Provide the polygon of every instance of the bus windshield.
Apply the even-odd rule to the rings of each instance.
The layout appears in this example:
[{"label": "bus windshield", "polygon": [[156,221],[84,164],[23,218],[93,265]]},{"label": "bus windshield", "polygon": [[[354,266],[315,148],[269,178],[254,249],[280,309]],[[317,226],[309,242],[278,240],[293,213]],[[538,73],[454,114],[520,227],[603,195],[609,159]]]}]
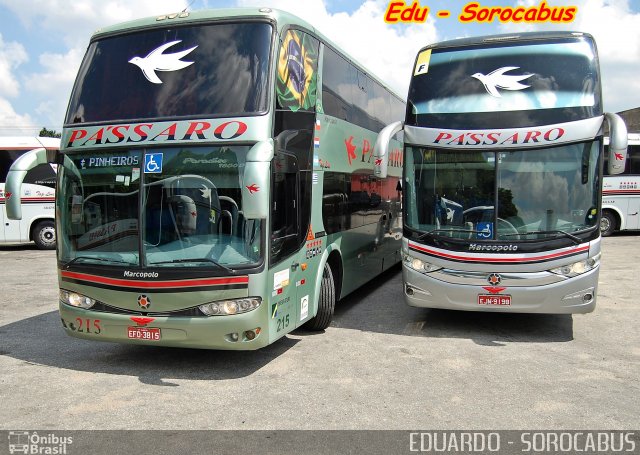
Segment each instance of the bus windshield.
[{"label": "bus windshield", "polygon": [[538,42],[534,41],[498,43],[494,42],[461,48],[449,47],[424,50],[419,55],[409,91],[407,125],[423,127],[444,127],[453,129],[507,128],[566,122],[595,117],[601,114],[600,97],[600,83],[598,79],[597,62],[592,42],[578,38],[559,38],[554,41]]},{"label": "bus windshield", "polygon": [[92,42],[88,49],[77,78],[67,114],[66,124],[101,122],[114,120],[153,119],[189,117],[218,117],[267,112],[269,61],[272,37],[272,25],[262,22],[210,24],[148,30],[105,38]]},{"label": "bus windshield", "polygon": [[93,264],[162,267],[204,267],[231,268],[252,266],[259,262],[262,256],[261,220],[248,220],[243,217],[241,192],[245,159],[249,146],[192,147],[115,151],[111,153],[84,153],[69,155],[62,170],[61,196],[58,201],[60,220],[60,260],[64,263],[80,261]]},{"label": "bus windshield", "polygon": [[443,150],[420,147],[407,147],[405,166],[406,227],[421,232],[429,232],[433,235],[478,240],[507,240],[512,241],[541,239],[568,234],[596,226],[599,189],[600,141],[590,141],[585,143],[566,145],[551,148],[510,151],[463,151]]}]

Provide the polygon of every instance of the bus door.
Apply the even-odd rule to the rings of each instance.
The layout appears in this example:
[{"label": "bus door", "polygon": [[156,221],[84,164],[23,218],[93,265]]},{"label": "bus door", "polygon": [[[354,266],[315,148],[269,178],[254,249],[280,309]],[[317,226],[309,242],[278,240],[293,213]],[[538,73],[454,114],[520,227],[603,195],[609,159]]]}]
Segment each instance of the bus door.
[{"label": "bus door", "polygon": [[627,160],[628,161],[626,170],[629,172],[629,178],[622,184],[627,186],[626,190],[630,192],[628,209],[627,214],[627,224],[626,228],[635,230],[640,228],[640,145],[633,144],[628,146]]},{"label": "bus door", "polygon": [[314,37],[300,30],[288,29],[282,34],[278,60],[276,83],[276,108],[274,121],[275,151],[272,167],[271,215],[269,276],[272,284],[270,305],[271,315],[271,339],[278,338],[309,319],[317,269],[321,257],[316,254],[311,257],[311,247],[316,248],[316,243],[306,242],[310,228],[311,206],[311,191],[313,152],[318,144],[314,142],[316,127],[316,93],[319,41]]},{"label": "bus door", "polygon": [[11,151],[4,151],[0,156],[0,178],[2,183],[0,183],[0,192],[3,203],[0,215],[0,221],[2,225],[0,229],[0,241],[9,242],[21,240],[20,231],[22,220],[11,220],[6,216],[5,191],[5,183],[8,171],[14,161],[25,152],[21,151],[9,150]]},{"label": "bus door", "polygon": [[269,305],[271,316],[271,330],[272,338],[278,338],[298,326],[301,319],[305,319],[308,308],[308,295],[305,302],[302,296],[298,295],[304,260],[303,251],[300,247],[301,228],[300,223],[300,184],[298,164],[297,158],[293,155],[276,150],[272,165],[272,181],[270,247],[270,260],[269,283],[271,283]]},{"label": "bus door", "polygon": [[0,221],[1,225],[0,230],[0,242],[4,242],[5,240],[5,234],[4,230],[5,226],[5,220],[7,220],[6,211],[5,197],[4,192],[4,183],[3,183],[1,184],[0,185],[0,196],[2,199],[2,206],[0,210]]}]

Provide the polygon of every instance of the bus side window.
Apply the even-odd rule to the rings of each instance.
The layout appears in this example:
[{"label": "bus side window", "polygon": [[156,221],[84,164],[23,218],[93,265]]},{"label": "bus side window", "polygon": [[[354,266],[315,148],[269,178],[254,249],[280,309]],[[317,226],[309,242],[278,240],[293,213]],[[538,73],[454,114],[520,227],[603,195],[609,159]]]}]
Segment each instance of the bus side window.
[{"label": "bus side window", "polygon": [[628,155],[627,153],[628,158],[627,169],[629,174],[634,175],[640,175],[640,145],[629,145],[628,148]]},{"label": "bus side window", "polygon": [[0,150],[0,182],[5,183],[6,179],[9,169],[15,160],[22,155],[26,151],[4,150]]},{"label": "bus side window", "polygon": [[41,164],[28,171],[25,177],[24,182],[25,183],[35,184],[52,188],[55,188],[56,184],[56,173],[50,164]]},{"label": "bus side window", "polygon": [[299,218],[298,213],[298,182],[297,161],[293,156],[280,153],[277,153],[272,162],[272,191],[271,214],[271,263],[275,264],[288,256],[298,249]]}]

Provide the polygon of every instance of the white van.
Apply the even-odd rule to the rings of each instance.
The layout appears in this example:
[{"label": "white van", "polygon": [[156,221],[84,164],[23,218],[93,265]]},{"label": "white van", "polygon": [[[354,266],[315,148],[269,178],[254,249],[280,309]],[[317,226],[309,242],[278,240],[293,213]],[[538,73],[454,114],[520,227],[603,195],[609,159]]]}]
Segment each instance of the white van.
[{"label": "white van", "polygon": [[9,220],[6,215],[5,196],[5,181],[10,167],[15,160],[28,151],[39,148],[45,148],[49,150],[59,150],[61,139],[40,137],[0,137],[0,224],[0,243],[23,243],[34,241],[39,249],[54,249],[56,245],[56,240],[54,218],[56,171],[55,165],[47,164],[39,165],[27,173],[21,190],[22,220]]}]

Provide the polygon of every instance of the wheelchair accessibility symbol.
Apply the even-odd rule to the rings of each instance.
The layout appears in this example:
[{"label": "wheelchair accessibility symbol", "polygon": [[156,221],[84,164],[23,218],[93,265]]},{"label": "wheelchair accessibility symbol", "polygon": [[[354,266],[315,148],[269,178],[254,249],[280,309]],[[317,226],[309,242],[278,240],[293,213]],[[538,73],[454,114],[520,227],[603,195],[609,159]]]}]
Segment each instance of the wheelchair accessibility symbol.
[{"label": "wheelchair accessibility symbol", "polygon": [[476,229],[477,238],[482,239],[493,239],[493,223],[489,222],[478,222]]},{"label": "wheelchair accessibility symbol", "polygon": [[162,153],[152,153],[148,154],[145,154],[144,161],[144,173],[162,173],[162,169],[163,155]]}]

